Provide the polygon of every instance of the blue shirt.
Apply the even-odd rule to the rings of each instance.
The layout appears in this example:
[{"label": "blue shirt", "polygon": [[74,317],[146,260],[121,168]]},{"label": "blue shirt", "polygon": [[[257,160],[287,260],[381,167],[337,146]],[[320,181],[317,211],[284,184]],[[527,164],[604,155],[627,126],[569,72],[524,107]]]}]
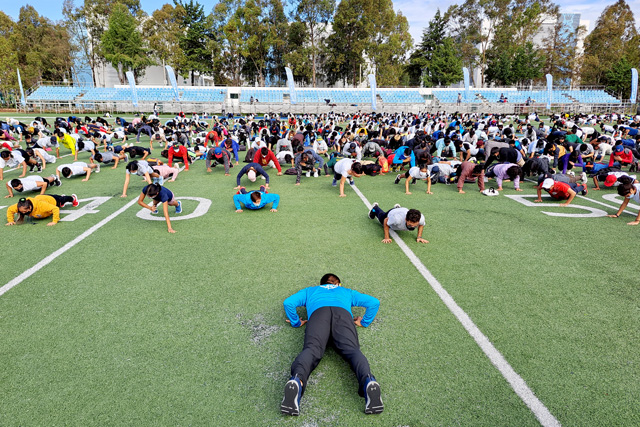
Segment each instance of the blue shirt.
[{"label": "blue shirt", "polygon": [[276,194],[272,194],[261,192],[261,200],[258,205],[254,204],[251,199],[251,195],[254,191],[244,194],[237,194],[233,196],[233,199],[236,210],[242,209],[240,203],[244,204],[246,208],[252,210],[256,210],[261,208],[265,206],[265,205],[273,202],[272,209],[277,209],[279,204],[280,196]]},{"label": "blue shirt", "polygon": [[380,306],[380,301],[373,297],[341,286],[326,284],[324,285],[305,288],[293,295],[287,298],[283,303],[285,312],[293,327],[299,327],[301,322],[296,310],[297,307],[306,307],[308,319],[310,318],[315,310],[324,307],[338,307],[343,308],[349,312],[352,316],[351,307],[364,307],[366,311],[361,322],[362,326],[366,328],[374,319]]},{"label": "blue shirt", "polygon": [[[394,153],[393,164],[399,164],[403,162],[403,160],[409,157],[404,154],[405,150],[409,147],[405,146],[401,146],[400,148],[396,149]],[[410,163],[411,167],[417,166],[416,165],[415,160],[415,156],[413,151],[410,151]]]},{"label": "blue shirt", "polygon": [[[174,197],[173,193],[168,189],[162,186],[161,187],[160,192],[152,199],[154,200],[160,202],[158,203],[163,203],[171,201]],[[142,189],[142,194],[146,194],[149,184]]]}]

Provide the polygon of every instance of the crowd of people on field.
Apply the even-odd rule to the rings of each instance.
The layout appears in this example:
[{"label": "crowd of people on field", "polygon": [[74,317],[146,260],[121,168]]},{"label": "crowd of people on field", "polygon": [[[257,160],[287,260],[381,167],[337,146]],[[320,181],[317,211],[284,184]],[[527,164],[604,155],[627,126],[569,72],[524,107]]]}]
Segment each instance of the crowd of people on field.
[{"label": "crowd of people on field", "polygon": [[[590,176],[594,190],[613,186],[624,199],[617,213],[609,216],[618,218],[632,199],[640,205],[640,185],[635,175],[640,157],[640,117],[611,114],[551,115],[547,124],[534,113],[524,117],[493,114],[401,113],[381,113],[278,114],[213,117],[183,114],[164,121],[155,113],[130,120],[117,116],[112,124],[109,117],[58,117],[50,121],[38,116],[26,124],[12,117],[0,122],[0,180],[4,180],[4,168],[18,169],[18,177],[6,180],[7,198],[37,193],[34,197],[24,197],[7,209],[7,225],[19,224],[27,218],[51,218],[50,226],[60,221],[60,208],[66,205],[79,206],[78,197],[46,193],[53,187],[62,186],[62,179],[80,178],[86,182],[106,164],[116,170],[120,163],[125,164],[122,197],[126,197],[133,175],[147,181],[138,198],[139,205],[157,215],[161,204],[169,232],[174,233],[167,207],[172,206],[179,215],[183,205],[164,183],[176,180],[181,172],[197,168],[207,175],[219,166],[227,177],[237,167],[235,194],[230,196],[237,212],[260,209],[270,204],[272,212],[277,212],[281,196],[270,192],[271,175],[293,175],[296,187],[302,184],[302,177],[331,177],[340,197],[346,197],[345,184],[355,185],[354,179],[367,175],[374,177],[391,173],[395,185],[404,180],[404,193],[411,195],[411,186],[424,180],[427,195],[433,194],[438,185],[455,185],[458,193],[464,194],[464,184],[475,184],[481,193],[493,178],[499,192],[509,180],[518,192],[524,180],[532,180],[537,193],[536,202],[541,202],[543,191],[567,207],[578,193],[587,195]],[[291,378],[286,384],[280,412],[298,416],[300,402],[310,374],[317,365],[330,338],[358,376],[358,391],[365,399],[365,413],[376,414],[384,411],[379,385],[372,373],[367,360],[360,350],[355,326],[367,327],[376,315],[379,300],[343,287],[335,273],[322,276],[320,285],[303,289],[285,300],[284,307],[290,324],[296,328],[308,322],[299,318],[295,307],[306,306],[309,317],[303,349],[291,366]],[[416,230],[418,243],[423,243],[424,215],[418,210],[395,205],[387,211],[374,202],[368,217],[379,222],[384,232],[383,243],[391,243],[391,231]],[[248,191],[243,181],[263,180],[258,190]],[[352,317],[351,306],[365,306],[365,317]],[[50,177],[41,173],[51,164],[57,165]],[[142,135],[149,137],[148,149],[139,141]],[[65,156],[73,156],[73,162],[62,163]],[[629,225],[638,225],[640,214]]]}]

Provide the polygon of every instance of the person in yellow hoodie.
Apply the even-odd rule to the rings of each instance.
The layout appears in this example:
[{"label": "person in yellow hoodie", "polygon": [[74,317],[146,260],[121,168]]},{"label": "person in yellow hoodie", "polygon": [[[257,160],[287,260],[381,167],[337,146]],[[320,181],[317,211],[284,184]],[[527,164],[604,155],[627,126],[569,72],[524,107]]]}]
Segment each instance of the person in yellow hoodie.
[{"label": "person in yellow hoodie", "polygon": [[[39,195],[33,198],[21,198],[18,203],[9,207],[7,211],[7,226],[21,224],[26,216],[37,219],[53,217],[52,221],[47,224],[47,226],[54,226],[60,219],[60,208],[70,202],[75,208],[79,203],[76,194],[71,196],[59,195]],[[20,214],[17,222],[15,219],[15,214]]]},{"label": "person in yellow hoodie", "polygon": [[69,149],[74,157],[74,161],[77,161],[77,153],[76,146],[79,136],[78,134],[74,135],[57,130],[55,134],[57,138],[59,144],[56,148],[56,157],[60,159],[59,146],[61,145]]}]

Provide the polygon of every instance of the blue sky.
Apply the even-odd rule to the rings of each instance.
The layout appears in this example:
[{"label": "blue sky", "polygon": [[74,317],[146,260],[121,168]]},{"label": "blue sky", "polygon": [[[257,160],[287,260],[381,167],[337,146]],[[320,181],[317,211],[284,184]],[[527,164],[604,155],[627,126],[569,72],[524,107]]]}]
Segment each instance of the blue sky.
[{"label": "blue sky", "polygon": [[[400,10],[409,19],[410,31],[416,44],[420,41],[422,30],[433,16],[438,7],[443,13],[453,3],[462,3],[463,0],[456,1],[450,0],[424,0],[420,1],[410,0],[393,0],[396,11]],[[583,19],[591,21],[589,31],[593,29],[595,22],[606,6],[615,3],[615,0],[555,0],[563,13],[580,13]],[[36,8],[40,14],[44,15],[53,20],[62,19],[62,8],[63,0],[33,0],[29,2],[14,2],[4,1],[0,10],[16,19],[22,6],[30,4]],[[172,1],[162,0],[141,0],[142,7],[147,13],[151,13],[167,2],[172,3]],[[636,18],[636,23],[640,25],[640,0],[627,0]],[[214,5],[212,1],[200,0],[204,5]],[[75,0],[78,4],[83,0]]]}]

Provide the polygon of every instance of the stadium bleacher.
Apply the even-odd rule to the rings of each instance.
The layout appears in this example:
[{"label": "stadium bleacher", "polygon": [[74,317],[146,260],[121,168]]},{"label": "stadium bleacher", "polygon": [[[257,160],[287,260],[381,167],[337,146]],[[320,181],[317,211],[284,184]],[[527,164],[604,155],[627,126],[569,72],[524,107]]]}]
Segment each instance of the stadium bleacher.
[{"label": "stadium bleacher", "polygon": [[[62,86],[40,86],[26,98],[32,103],[105,102],[126,102],[131,100],[131,92],[128,87],[108,88],[93,88]],[[464,99],[464,89],[433,89],[433,98],[443,104],[456,104],[460,92],[463,96],[463,104],[498,103],[501,95],[505,96],[510,104],[525,104],[529,97],[534,103],[543,104],[547,102],[547,90],[516,90],[512,89],[499,90],[479,89],[471,88],[469,98]],[[371,93],[369,89],[329,88],[296,88],[297,104],[310,104],[325,105],[327,99],[332,104],[357,105],[369,104],[371,100]],[[609,105],[617,105],[623,102],[602,90],[575,90],[553,89],[552,94],[552,104]],[[228,96],[228,89],[217,87],[183,87],[178,89],[181,101],[191,103],[224,103]],[[240,89],[239,103],[248,104],[252,98],[259,103],[277,104],[285,103],[285,97],[289,92],[288,88],[260,88],[249,87]],[[378,100],[385,104],[395,105],[408,104],[425,104],[425,98],[419,89],[377,89]],[[174,102],[174,93],[172,87],[137,87],[137,94],[139,102]]]}]

